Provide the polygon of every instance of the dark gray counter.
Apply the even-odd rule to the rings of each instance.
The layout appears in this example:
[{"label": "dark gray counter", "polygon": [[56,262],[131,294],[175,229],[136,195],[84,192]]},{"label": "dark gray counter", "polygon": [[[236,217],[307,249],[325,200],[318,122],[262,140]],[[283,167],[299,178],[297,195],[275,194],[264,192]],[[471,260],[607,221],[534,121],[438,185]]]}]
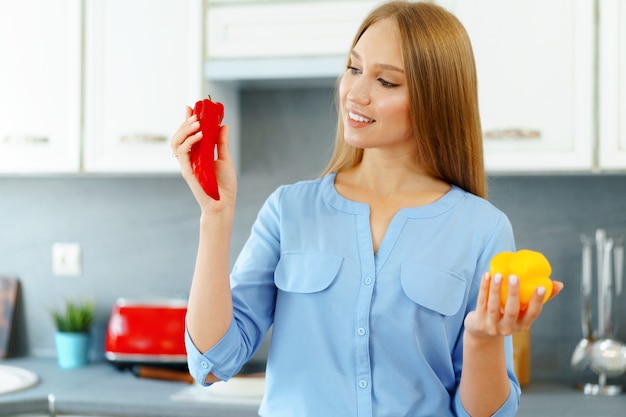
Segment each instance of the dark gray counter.
[{"label": "dark gray counter", "polygon": [[[47,414],[49,410],[49,396],[54,399],[54,406],[57,413],[64,414],[122,417],[257,417],[257,405],[232,399],[222,402],[175,401],[171,398],[192,388],[191,384],[137,378],[128,372],[121,372],[106,363],[94,364],[74,370],[61,370],[54,359],[27,358],[6,360],[2,363],[27,369],[36,373],[41,379],[36,386],[10,394],[0,395],[0,416],[11,416],[29,413]],[[613,397],[586,396],[572,387],[550,384],[531,383],[523,389],[522,401],[518,417],[553,417],[557,416],[578,417],[612,417],[624,415],[626,408],[626,394]]]}]

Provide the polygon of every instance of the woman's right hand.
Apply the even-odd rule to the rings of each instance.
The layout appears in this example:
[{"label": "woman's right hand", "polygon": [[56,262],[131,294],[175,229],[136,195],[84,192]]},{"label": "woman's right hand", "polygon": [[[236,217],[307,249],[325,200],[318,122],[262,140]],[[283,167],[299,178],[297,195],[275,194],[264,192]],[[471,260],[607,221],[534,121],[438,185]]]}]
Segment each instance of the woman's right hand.
[{"label": "woman's right hand", "polygon": [[206,194],[194,174],[191,166],[190,155],[191,147],[202,138],[202,134],[197,116],[192,114],[192,109],[187,105],[186,110],[186,119],[171,139],[172,156],[176,157],[181,167],[181,173],[201,208],[202,212],[217,212],[227,208],[234,209],[237,190],[237,179],[228,144],[228,125],[221,126],[217,143],[217,159],[213,162],[221,200],[215,200]]}]

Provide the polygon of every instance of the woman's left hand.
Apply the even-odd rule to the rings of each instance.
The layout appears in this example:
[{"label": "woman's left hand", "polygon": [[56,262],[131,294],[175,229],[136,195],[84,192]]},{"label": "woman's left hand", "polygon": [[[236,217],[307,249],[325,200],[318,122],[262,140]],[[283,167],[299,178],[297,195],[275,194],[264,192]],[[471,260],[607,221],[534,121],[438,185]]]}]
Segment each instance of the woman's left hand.
[{"label": "woman's left hand", "polygon": [[[477,338],[489,338],[510,335],[514,332],[528,329],[541,313],[543,306],[544,293],[537,289],[533,295],[526,310],[520,312],[519,293],[519,279],[514,276],[510,276],[508,296],[504,308],[501,307],[500,292],[503,277],[499,274],[495,274],[492,278],[487,272],[482,276],[477,302],[476,309],[468,314],[465,319],[465,331]],[[563,289],[563,282],[553,281],[553,288],[550,299],[556,296]]]}]

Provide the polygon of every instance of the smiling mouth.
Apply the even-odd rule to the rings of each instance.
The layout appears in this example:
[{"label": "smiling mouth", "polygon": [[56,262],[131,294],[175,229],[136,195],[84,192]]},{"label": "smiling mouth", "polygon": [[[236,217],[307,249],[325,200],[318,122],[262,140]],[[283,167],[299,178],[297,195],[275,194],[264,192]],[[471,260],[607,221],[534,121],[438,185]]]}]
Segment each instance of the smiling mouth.
[{"label": "smiling mouth", "polygon": [[372,119],[369,119],[351,112],[348,112],[348,115],[350,119],[358,122],[368,123],[372,123],[376,120]]}]

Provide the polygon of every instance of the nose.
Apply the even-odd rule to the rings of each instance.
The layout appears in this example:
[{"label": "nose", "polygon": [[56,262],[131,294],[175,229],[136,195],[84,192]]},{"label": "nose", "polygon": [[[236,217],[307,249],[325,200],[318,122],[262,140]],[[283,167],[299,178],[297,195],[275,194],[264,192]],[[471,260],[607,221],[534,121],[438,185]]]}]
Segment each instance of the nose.
[{"label": "nose", "polygon": [[370,98],[369,87],[367,82],[364,77],[360,77],[353,81],[350,86],[348,91],[347,98],[350,101],[360,104],[367,104],[370,102]]}]

